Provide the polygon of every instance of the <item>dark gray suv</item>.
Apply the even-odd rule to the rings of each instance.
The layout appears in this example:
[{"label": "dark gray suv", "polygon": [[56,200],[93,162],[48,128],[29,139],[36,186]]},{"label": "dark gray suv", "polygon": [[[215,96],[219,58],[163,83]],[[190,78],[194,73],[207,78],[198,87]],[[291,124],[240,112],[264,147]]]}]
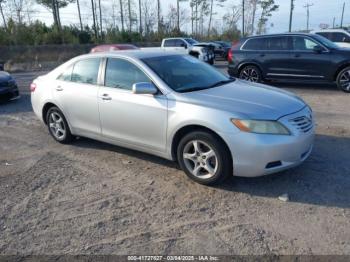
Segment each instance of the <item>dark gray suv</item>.
[{"label": "dark gray suv", "polygon": [[235,45],[231,49],[229,55],[229,64],[228,71],[231,76],[235,76],[253,82],[260,82],[264,80],[273,80],[299,82],[326,82],[330,83],[335,82],[339,88],[345,92],[350,92],[350,49],[341,48],[322,36],[314,34],[299,34],[279,34],[250,37],[242,39]]}]

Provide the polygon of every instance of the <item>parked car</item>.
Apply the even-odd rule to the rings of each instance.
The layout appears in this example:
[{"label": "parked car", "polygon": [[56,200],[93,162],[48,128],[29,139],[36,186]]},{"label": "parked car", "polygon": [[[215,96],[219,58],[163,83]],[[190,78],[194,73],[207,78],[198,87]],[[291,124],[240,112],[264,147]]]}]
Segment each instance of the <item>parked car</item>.
[{"label": "parked car", "polygon": [[19,98],[19,92],[17,84],[14,78],[8,73],[4,71],[0,71],[0,101],[2,102]]},{"label": "parked car", "polygon": [[237,44],[232,47],[229,56],[230,58],[228,71],[231,76],[238,76],[239,78],[254,82],[260,82],[264,80],[285,81],[319,83],[336,83],[339,88],[345,92],[350,92],[350,49],[342,48],[325,38],[316,34],[300,34],[283,34],[269,35],[250,37],[243,39]]},{"label": "parked car", "polygon": [[312,149],[314,134],[314,122],[311,109],[299,98],[291,93],[263,85],[230,78],[209,65],[191,56],[165,52],[143,51],[127,51],[123,52],[99,53],[76,57],[44,76],[35,79],[31,86],[31,99],[34,112],[47,126],[49,132],[55,140],[61,143],[71,142],[75,135],[99,140],[156,155],[171,160],[177,160],[181,167],[190,178],[202,184],[211,184],[221,181],[231,175],[252,177],[274,173],[299,165],[308,157]]},{"label": "parked car", "polygon": [[338,46],[346,48],[350,48],[350,34],[347,30],[341,29],[324,29],[326,30],[314,31],[312,33],[320,35],[324,37],[337,44]]},{"label": "parked car", "polygon": [[213,46],[206,43],[201,43],[191,38],[186,38],[178,37],[176,38],[166,38],[162,40],[161,47],[149,48],[142,48],[143,50],[163,51],[168,51],[172,52],[175,51],[182,54],[188,54],[197,58],[202,61],[206,62],[210,64],[214,64],[215,55],[213,51]]},{"label": "parked car", "polygon": [[226,59],[228,54],[228,52],[231,47],[231,43],[226,41],[214,41],[214,43],[219,44],[221,47],[221,56]]},{"label": "parked car", "polygon": [[99,45],[91,49],[90,53],[103,52],[117,51],[122,50],[129,50],[140,49],[136,46],[131,44],[107,44],[105,45]]}]

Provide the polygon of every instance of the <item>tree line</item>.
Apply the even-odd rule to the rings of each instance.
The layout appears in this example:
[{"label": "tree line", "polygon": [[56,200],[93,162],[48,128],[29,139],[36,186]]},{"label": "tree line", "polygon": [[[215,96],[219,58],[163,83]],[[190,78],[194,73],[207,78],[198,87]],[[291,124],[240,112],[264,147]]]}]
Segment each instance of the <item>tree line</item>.
[{"label": "tree line", "polygon": [[[245,35],[262,34],[273,24],[268,24],[269,17],[279,8],[273,0],[172,0],[169,6],[163,6],[161,0],[40,0],[0,0],[0,13],[2,22],[0,28],[0,45],[25,44],[97,43],[158,41],[167,36],[192,36],[198,39],[205,40],[219,39],[232,41],[242,36],[243,31]],[[41,13],[35,10],[38,4],[43,7],[52,15],[53,25],[47,25],[39,18]],[[75,12],[75,19],[68,18],[61,14],[62,9],[69,5]],[[241,24],[246,29],[242,31]],[[72,20],[79,21],[72,24]]]}]

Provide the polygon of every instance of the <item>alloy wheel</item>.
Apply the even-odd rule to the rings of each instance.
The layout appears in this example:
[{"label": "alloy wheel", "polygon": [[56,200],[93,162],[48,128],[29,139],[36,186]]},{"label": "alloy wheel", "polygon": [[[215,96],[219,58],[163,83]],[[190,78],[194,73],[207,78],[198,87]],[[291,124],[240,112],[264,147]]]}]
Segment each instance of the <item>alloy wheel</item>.
[{"label": "alloy wheel", "polygon": [[350,70],[346,71],[345,71],[340,75],[339,82],[340,88],[348,92],[350,92]]},{"label": "alloy wheel", "polygon": [[59,140],[63,140],[65,138],[66,134],[66,128],[63,119],[59,113],[55,112],[51,112],[50,116],[49,117],[49,127],[53,136],[55,136],[55,138]]},{"label": "alloy wheel", "polygon": [[187,168],[191,173],[191,174],[200,179],[209,179],[215,175],[218,168],[218,159],[215,152],[211,146],[204,142],[199,140],[190,140],[185,146],[183,152],[183,159],[185,164]]},{"label": "alloy wheel", "polygon": [[254,82],[258,82],[259,80],[259,73],[255,68],[251,67],[246,67],[241,71],[240,78],[247,81]]}]

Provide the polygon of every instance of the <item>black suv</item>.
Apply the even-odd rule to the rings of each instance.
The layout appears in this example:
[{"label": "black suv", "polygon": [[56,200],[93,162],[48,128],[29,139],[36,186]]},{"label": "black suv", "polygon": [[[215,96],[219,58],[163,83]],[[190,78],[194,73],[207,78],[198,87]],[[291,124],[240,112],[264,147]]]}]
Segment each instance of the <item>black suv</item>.
[{"label": "black suv", "polygon": [[258,36],[245,38],[232,47],[229,54],[229,67],[228,71],[231,76],[236,76],[243,79],[254,82],[260,82],[264,80],[272,80],[302,82],[326,82],[330,83],[335,82],[340,89],[346,92],[350,92],[350,49],[341,48],[322,36],[314,34],[299,34],[281,34]]}]

